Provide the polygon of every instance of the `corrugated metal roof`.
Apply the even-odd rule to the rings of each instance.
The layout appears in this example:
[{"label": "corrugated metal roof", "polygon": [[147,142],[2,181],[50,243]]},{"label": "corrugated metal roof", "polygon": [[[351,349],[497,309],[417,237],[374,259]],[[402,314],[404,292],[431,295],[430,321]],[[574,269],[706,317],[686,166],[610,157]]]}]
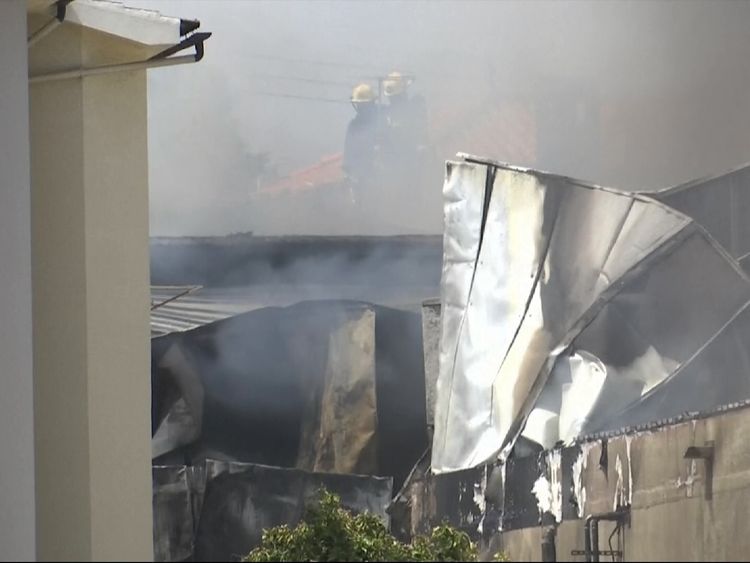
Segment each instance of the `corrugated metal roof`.
[{"label": "corrugated metal roof", "polygon": [[151,337],[155,338],[176,332],[182,332],[265,307],[286,306],[305,301],[318,300],[359,301],[398,308],[412,308],[416,311],[423,300],[434,295],[436,289],[431,286],[415,286],[404,288],[380,288],[366,287],[359,284],[342,285],[278,285],[255,285],[242,287],[202,288],[198,286],[151,286]]},{"label": "corrugated metal roof", "polygon": [[183,332],[265,306],[246,291],[218,290],[208,290],[195,286],[153,286],[151,290],[151,338],[175,332]]}]

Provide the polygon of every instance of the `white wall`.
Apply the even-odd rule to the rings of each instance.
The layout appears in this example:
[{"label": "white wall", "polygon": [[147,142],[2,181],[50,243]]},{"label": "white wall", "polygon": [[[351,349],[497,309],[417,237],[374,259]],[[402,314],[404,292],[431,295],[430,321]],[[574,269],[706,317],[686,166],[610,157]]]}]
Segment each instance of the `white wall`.
[{"label": "white wall", "polygon": [[0,560],[34,560],[35,554],[34,430],[31,301],[30,215],[29,142],[26,26],[26,0],[1,0],[0,5]]},{"label": "white wall", "polygon": [[[145,70],[39,83],[30,87],[33,262],[35,417],[36,442],[37,548],[41,560],[148,560],[153,559],[151,493],[147,115]],[[111,38],[64,24],[29,51],[32,76],[49,69],[96,65],[113,58],[119,45]]]}]

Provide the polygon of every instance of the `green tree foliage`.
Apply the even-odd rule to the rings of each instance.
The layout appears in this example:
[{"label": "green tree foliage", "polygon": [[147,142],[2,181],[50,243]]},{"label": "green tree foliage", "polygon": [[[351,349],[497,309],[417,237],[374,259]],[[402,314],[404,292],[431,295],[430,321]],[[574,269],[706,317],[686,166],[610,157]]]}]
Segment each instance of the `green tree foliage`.
[{"label": "green tree foliage", "polygon": [[435,527],[430,535],[418,538],[410,545],[398,542],[375,515],[369,514],[354,515],[342,508],[339,496],[322,490],[320,500],[309,511],[304,521],[292,529],[285,525],[264,531],[261,545],[255,549],[244,559],[248,562],[275,561],[317,562],[332,561],[477,561],[477,547],[466,534],[446,525]]}]

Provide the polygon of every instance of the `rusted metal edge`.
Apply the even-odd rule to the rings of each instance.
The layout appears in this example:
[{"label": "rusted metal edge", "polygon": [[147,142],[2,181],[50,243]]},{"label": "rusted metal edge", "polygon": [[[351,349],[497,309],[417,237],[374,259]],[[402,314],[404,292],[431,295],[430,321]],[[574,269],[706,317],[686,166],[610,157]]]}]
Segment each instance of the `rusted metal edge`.
[{"label": "rusted metal edge", "polygon": [[744,409],[750,407],[750,399],[723,405],[713,409],[702,411],[687,411],[679,415],[633,426],[624,427],[620,429],[596,433],[580,437],[575,440],[574,444],[580,444],[643,432],[656,430],[681,423],[709,418],[719,415]]}]

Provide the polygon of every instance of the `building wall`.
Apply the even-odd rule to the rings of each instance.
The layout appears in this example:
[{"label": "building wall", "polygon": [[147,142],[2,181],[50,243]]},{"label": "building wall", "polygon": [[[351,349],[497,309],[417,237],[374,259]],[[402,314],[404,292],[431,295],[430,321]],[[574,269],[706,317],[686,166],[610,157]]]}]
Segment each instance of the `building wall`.
[{"label": "building wall", "polygon": [[89,442],[91,450],[92,530],[92,554],[95,560],[107,558],[152,559],[150,350],[149,293],[147,128],[146,71],[132,73],[88,78],[84,80],[84,124],[86,244],[87,328],[89,386]]},{"label": "building wall", "polygon": [[[656,430],[610,440],[607,445],[607,463],[602,465],[602,442],[595,442],[584,449],[587,461],[582,480],[586,493],[583,515],[595,514],[613,510],[618,495],[631,503],[631,522],[622,533],[613,537],[613,547],[623,551],[625,561],[710,560],[746,560],[750,551],[750,537],[745,516],[750,510],[750,444],[746,438],[750,429],[750,410],[746,408],[704,419],[686,422]],[[501,541],[504,550],[513,561],[540,560],[542,529],[537,527],[503,533]],[[573,557],[570,551],[583,549],[583,520],[568,520],[558,527],[556,545],[558,561],[583,561],[583,556]],[[710,494],[706,495],[707,475],[704,462],[683,459],[689,446],[702,446],[713,440],[715,456]],[[603,522],[600,528],[600,550],[609,549],[607,541],[613,527]]]},{"label": "building wall", "polygon": [[27,60],[26,31],[26,2],[22,0],[0,1],[0,117],[0,453],[0,560],[33,560],[35,556],[35,530],[34,457],[31,284],[30,207]]},{"label": "building wall", "polygon": [[[586,494],[582,516],[612,511],[616,505],[616,496],[632,506],[631,526],[613,538],[613,547],[623,550],[625,560],[746,560],[750,551],[750,535],[743,533],[746,515],[750,509],[750,443],[746,440],[750,429],[750,409],[745,408],[707,418],[664,427],[653,431],[618,437],[606,443],[606,462],[602,462],[603,441],[598,441],[584,446],[587,461],[582,481]],[[501,546],[513,561],[540,561],[543,526],[505,532],[491,542],[491,547]],[[584,520],[564,520],[557,528],[556,550],[558,561],[584,561],[584,556],[572,556],[571,551],[584,549]],[[693,462],[683,459],[688,446],[700,446],[709,440],[714,440],[716,457],[713,472],[711,500],[704,499],[705,469],[701,461]],[[609,550],[607,540],[613,528],[606,522],[600,525],[600,550]],[[437,363],[437,351],[425,344],[426,366]],[[563,489],[572,487],[573,482],[562,482]]]},{"label": "building wall", "polygon": [[[31,133],[35,397],[38,554],[41,559],[148,560],[153,557],[151,502],[148,226],[146,76],[142,71],[38,83],[30,88]],[[100,64],[112,49],[111,40],[64,24],[30,51],[30,71],[33,76],[45,71]]]}]

